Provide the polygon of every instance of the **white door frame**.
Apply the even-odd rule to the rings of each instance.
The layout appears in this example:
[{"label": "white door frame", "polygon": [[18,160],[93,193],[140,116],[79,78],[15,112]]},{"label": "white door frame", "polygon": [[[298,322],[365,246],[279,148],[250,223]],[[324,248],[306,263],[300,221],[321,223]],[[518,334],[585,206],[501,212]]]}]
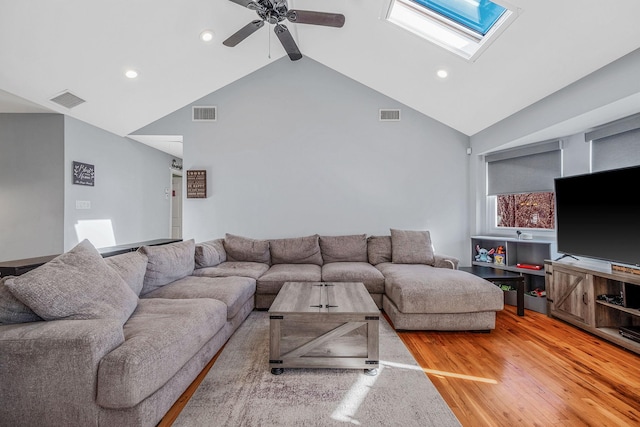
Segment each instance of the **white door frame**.
[{"label": "white door frame", "polygon": [[170,167],[169,184],[168,189],[169,187],[169,239],[173,234],[173,198],[172,200],[173,194],[172,192],[173,188],[173,177],[178,176],[182,177],[183,175],[182,170],[174,169]]}]

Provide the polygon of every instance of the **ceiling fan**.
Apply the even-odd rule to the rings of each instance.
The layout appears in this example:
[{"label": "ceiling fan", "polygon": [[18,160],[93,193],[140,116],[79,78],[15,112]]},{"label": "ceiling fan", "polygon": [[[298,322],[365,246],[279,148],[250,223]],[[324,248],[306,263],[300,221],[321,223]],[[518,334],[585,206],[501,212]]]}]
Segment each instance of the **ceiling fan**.
[{"label": "ceiling fan", "polygon": [[288,7],[287,0],[229,0],[256,12],[260,18],[251,22],[226,39],[223,43],[225,46],[234,47],[263,26],[265,22],[275,25],[274,31],[283,46],[289,57],[293,61],[298,60],[303,57],[287,27],[280,22],[286,19],[294,23],[319,25],[333,27],[343,27],[346,18],[342,14],[290,9]]}]

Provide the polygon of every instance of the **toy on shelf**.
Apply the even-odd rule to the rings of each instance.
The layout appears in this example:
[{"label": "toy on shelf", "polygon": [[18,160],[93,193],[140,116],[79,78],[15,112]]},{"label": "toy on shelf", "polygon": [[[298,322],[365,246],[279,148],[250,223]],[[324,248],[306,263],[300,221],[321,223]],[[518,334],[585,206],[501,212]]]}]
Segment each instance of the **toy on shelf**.
[{"label": "toy on shelf", "polygon": [[479,253],[475,256],[475,260],[477,261],[490,263],[493,262],[491,255],[493,255],[495,251],[494,247],[489,250],[482,248],[481,249],[479,245],[476,245],[476,251]]},{"label": "toy on shelf", "polygon": [[506,253],[504,246],[498,246],[496,252],[494,256],[494,263],[498,265],[505,265]]}]

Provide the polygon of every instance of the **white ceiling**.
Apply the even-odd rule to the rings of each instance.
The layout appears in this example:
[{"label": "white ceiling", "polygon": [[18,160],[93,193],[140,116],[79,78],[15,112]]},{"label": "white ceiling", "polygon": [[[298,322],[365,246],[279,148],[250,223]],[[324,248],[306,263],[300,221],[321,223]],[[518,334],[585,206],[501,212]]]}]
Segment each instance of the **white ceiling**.
[{"label": "white ceiling", "polygon": [[[256,17],[256,13],[227,0],[114,0],[103,2],[80,0],[0,0],[0,112],[60,112],[121,136],[126,135],[286,55],[267,25],[234,48],[224,47],[221,42]],[[519,11],[518,19],[474,62],[468,62],[383,20],[390,0],[289,0],[289,8],[343,13],[347,18],[343,29],[287,23],[303,54],[469,136],[482,130],[640,47],[640,0],[618,0],[612,4],[596,0],[524,0],[496,1]],[[69,110],[48,100],[67,89],[87,102]],[[204,29],[212,29],[216,36],[211,43],[200,42],[199,35]],[[140,73],[136,80],[126,79],[123,71],[132,67]],[[449,70],[449,79],[439,80],[434,73],[441,68]],[[165,142],[176,137],[164,136]]]}]

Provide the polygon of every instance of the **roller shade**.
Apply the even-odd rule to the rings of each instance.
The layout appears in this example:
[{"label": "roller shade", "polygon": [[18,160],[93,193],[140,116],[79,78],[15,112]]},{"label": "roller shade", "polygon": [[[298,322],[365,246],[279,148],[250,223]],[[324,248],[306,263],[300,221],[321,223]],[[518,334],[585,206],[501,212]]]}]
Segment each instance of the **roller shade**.
[{"label": "roller shade", "polygon": [[592,171],[594,172],[632,166],[640,165],[640,129],[639,129],[592,141]]},{"label": "roller shade", "polygon": [[554,179],[561,176],[561,158],[560,141],[556,140],[511,150],[507,150],[485,156],[485,161],[487,162],[488,190],[489,195],[509,194],[535,192],[554,191]]},{"label": "roller shade", "polygon": [[640,114],[636,114],[631,116],[605,124],[585,133],[585,141],[592,143],[592,171],[594,172],[632,166],[640,165]]}]

